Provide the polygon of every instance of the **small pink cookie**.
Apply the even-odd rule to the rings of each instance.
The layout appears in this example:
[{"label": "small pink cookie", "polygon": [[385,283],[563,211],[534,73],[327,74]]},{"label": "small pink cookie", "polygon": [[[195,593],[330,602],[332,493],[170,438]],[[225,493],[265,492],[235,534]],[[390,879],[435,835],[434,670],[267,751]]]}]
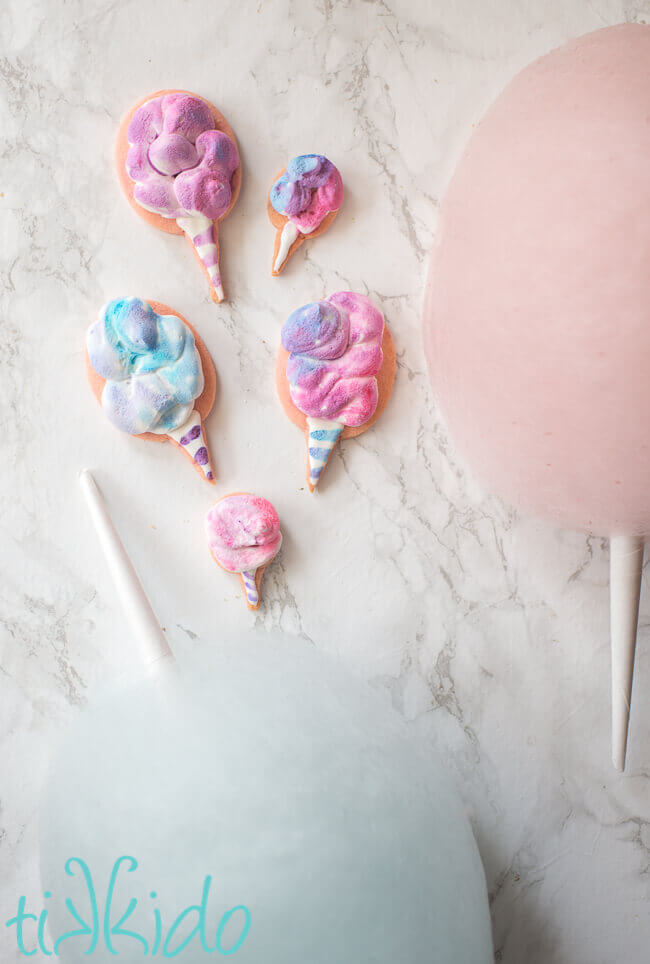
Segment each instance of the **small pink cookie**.
[{"label": "small pink cookie", "polygon": [[269,217],[276,230],[272,270],[272,276],[278,276],[288,261],[305,239],[317,237],[329,227],[340,209],[343,199],[343,186],[341,176],[337,168],[325,156],[314,154],[294,157],[276,179],[270,191],[267,208]]},{"label": "small pink cookie", "polygon": [[124,193],[137,214],[160,230],[175,234],[186,234],[209,280],[213,301],[220,302],[225,298],[219,266],[218,223],[229,214],[237,199],[241,184],[241,164],[234,134],[222,114],[210,103],[197,95],[182,90],[163,90],[148,96],[138,103],[125,118],[118,133],[116,148],[117,173]]},{"label": "small pink cookie", "polygon": [[249,610],[257,610],[260,604],[262,579],[266,566],[275,558],[282,544],[282,537],[278,515],[272,504],[264,498],[248,493],[237,492],[223,497],[208,511],[205,522],[207,538],[211,554],[220,567],[229,572],[239,574]]},{"label": "small pink cookie", "polygon": [[307,440],[309,490],[314,491],[339,439],[357,436],[372,426],[384,409],[391,395],[396,369],[396,358],[393,342],[382,314],[366,296],[350,292],[338,292],[325,300],[305,305],[293,312],[284,324],[276,371],[278,394],[286,413],[293,422],[302,428]]}]

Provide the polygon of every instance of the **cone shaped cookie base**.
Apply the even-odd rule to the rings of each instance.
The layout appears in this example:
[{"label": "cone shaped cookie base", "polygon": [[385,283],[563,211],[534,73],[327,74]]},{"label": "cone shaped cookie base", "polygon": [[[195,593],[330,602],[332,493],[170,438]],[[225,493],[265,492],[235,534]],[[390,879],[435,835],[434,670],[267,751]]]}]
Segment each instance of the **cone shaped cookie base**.
[{"label": "cone shaped cookie base", "polygon": [[177,223],[183,230],[209,281],[212,300],[216,303],[220,303],[224,300],[225,296],[220,273],[219,256],[218,222],[213,222],[206,218],[199,217],[177,218]]},{"label": "cone shaped cookie base", "polygon": [[263,565],[254,571],[238,573],[241,582],[248,610],[255,611],[259,609],[261,602],[261,589],[262,581],[266,565]]},{"label": "cone shaped cookie base", "polygon": [[272,272],[272,276],[277,277],[281,272],[285,264],[295,251],[305,239],[305,235],[300,230],[292,221],[287,219],[282,229],[278,229],[275,239]]},{"label": "cone shaped cookie base", "polygon": [[317,487],[321,474],[327,464],[344,428],[343,423],[338,421],[307,417],[308,434],[307,438],[308,456],[308,485],[311,492]]},{"label": "cone shaped cookie base", "polygon": [[177,429],[167,433],[167,437],[178,446],[191,461],[197,470],[205,480],[214,485],[214,476],[209,453],[204,433],[200,414],[195,409],[187,421]]}]

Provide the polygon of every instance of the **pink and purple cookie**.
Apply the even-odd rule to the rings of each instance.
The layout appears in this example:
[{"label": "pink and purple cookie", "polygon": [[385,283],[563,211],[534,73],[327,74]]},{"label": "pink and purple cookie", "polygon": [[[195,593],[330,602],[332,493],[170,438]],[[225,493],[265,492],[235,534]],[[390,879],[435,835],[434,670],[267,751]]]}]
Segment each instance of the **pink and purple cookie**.
[{"label": "pink and purple cookie", "polygon": [[188,457],[203,479],[214,485],[214,476],[202,422],[213,408],[216,391],[216,372],[207,349],[193,328],[181,315],[161,303],[135,298],[118,298],[104,306],[86,335],[86,369],[91,388],[109,421],[122,432],[152,441],[171,441]]},{"label": "pink and purple cookie", "polygon": [[278,515],[272,504],[264,498],[248,493],[237,492],[223,497],[208,511],[205,522],[208,543],[213,558],[225,571],[239,575],[245,593],[248,609],[257,610],[260,604],[262,578],[267,565],[275,558],[282,544],[282,537]]},{"label": "pink and purple cookie", "polygon": [[273,258],[272,275],[278,276],[289,259],[306,238],[313,238],[324,232],[334,220],[343,201],[343,186],[339,171],[325,156],[314,154],[294,157],[274,183],[269,193],[268,212],[271,223],[277,228]]},{"label": "pink and purple cookie", "polygon": [[372,426],[384,409],[391,395],[396,367],[395,349],[383,315],[366,296],[350,292],[337,292],[325,300],[308,304],[294,311],[283,325],[277,367],[277,384],[279,396],[287,415],[305,432],[308,454],[308,483],[310,491],[314,491],[339,439],[357,436]]},{"label": "pink and purple cookie", "polygon": [[231,210],[238,197],[241,183],[241,168],[239,154],[234,134],[222,114],[206,100],[186,91],[166,90],[150,95],[136,105],[125,118],[117,135],[116,162],[120,184],[131,205],[139,215],[159,230],[175,234],[185,234],[208,277],[213,301],[220,302],[225,298],[219,264],[218,224]]}]

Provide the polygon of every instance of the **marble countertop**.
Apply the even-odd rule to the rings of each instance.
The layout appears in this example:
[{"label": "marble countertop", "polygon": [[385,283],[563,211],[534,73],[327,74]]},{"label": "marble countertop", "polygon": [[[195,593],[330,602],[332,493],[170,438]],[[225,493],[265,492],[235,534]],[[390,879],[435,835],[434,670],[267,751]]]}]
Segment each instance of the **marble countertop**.
[{"label": "marble countertop", "polygon": [[[122,672],[131,657],[120,642],[121,618],[74,480],[81,465],[93,467],[166,630],[178,648],[256,625],[302,636],[391,691],[395,706],[436,745],[466,800],[486,868],[498,960],[514,964],[594,964],[647,961],[650,934],[650,667],[650,592],[645,572],[628,772],[618,776],[609,762],[608,544],[521,517],[485,492],[457,460],[429,390],[421,349],[419,319],[427,255],[434,235],[440,197],[472,125],[518,68],[574,35],[624,20],[650,20],[648,0],[460,0],[454,3],[395,0],[303,3],[296,0],[137,0],[5,0],[0,11],[1,231],[0,414],[3,468],[0,479],[0,899],[38,892],[36,819],[39,790],[51,749],[96,682]],[[144,445],[109,429],[85,385],[83,332],[105,299],[134,293],[173,305],[198,327],[216,362],[220,391],[208,428],[220,493],[253,488],[273,501],[283,521],[286,544],[264,581],[265,607],[255,616],[245,610],[238,584],[212,564],[203,541],[202,518],[214,495],[169,446]],[[117,187],[112,165],[113,140],[121,116],[138,97],[164,86],[201,92],[225,112],[239,139],[245,173],[240,200],[221,230],[223,271],[229,301],[215,307],[188,245],[151,229],[130,211]],[[398,370],[393,400],[374,429],[338,450],[315,501],[305,489],[303,439],[274,398],[273,367],[280,324],[293,308],[342,288],[368,293],[384,311],[397,344]],[[264,200],[271,179],[290,155],[317,150],[332,156],[342,171],[348,195],[332,230],[298,252],[280,280],[269,277],[273,238]],[[2,950],[2,961],[19,961],[15,947]]]}]

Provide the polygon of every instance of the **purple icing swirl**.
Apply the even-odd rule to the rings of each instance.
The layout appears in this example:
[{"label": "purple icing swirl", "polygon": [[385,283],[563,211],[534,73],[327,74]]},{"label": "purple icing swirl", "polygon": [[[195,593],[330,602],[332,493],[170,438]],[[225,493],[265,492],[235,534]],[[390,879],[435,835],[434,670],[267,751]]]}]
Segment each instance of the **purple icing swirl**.
[{"label": "purple icing swirl", "polygon": [[218,220],[228,211],[232,197],[231,179],[239,164],[239,157],[236,145],[225,133],[216,130],[212,112],[207,104],[198,98],[182,93],[160,95],[136,109],[127,132],[130,147],[126,159],[127,173],[135,183],[134,198],[145,209],[171,219],[202,216],[210,220]]},{"label": "purple icing swirl", "polygon": [[293,312],[282,327],[281,344],[290,354],[286,364],[286,372],[292,401],[306,417],[334,420],[352,427],[362,425],[372,417],[378,404],[378,386],[376,376],[383,362],[382,343],[384,328],[384,317],[367,297],[353,292],[337,292],[326,300],[305,305]]}]

